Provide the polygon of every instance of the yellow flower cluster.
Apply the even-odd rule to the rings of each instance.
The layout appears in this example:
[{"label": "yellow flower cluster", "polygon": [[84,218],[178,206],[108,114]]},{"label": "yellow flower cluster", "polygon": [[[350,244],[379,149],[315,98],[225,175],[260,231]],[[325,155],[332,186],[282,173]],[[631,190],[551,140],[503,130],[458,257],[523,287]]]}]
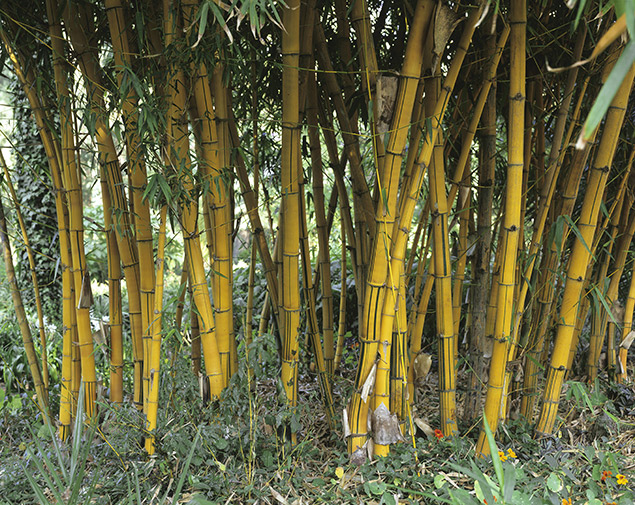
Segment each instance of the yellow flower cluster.
[{"label": "yellow flower cluster", "polygon": [[[628,479],[625,475],[617,473],[615,477],[617,485],[625,485],[628,483]],[[602,472],[601,481],[605,482],[612,477],[612,472],[610,471],[604,471]]]},{"label": "yellow flower cluster", "polygon": [[498,451],[499,456],[501,460],[501,461],[505,461],[508,459],[516,459],[517,457],[516,453],[512,450],[514,449],[509,448],[506,453],[502,451]]},{"label": "yellow flower cluster", "polygon": [[616,477],[616,481],[618,485],[626,485],[628,482],[628,480],[625,475],[621,474],[617,474]]}]

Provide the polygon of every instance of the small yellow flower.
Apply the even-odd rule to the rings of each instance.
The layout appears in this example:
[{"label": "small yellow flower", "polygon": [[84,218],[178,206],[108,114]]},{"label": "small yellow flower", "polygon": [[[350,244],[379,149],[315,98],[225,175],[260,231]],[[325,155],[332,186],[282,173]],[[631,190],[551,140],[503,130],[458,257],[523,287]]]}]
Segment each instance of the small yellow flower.
[{"label": "small yellow flower", "polygon": [[625,475],[621,474],[617,474],[616,476],[616,480],[618,485],[626,485],[628,482],[628,480]]},{"label": "small yellow flower", "polygon": [[513,449],[509,448],[508,450],[507,448],[507,456],[512,459],[516,459],[517,457],[517,456]]},{"label": "small yellow flower", "polygon": [[572,505],[572,503],[571,499],[562,498],[562,505]]},{"label": "small yellow flower", "polygon": [[506,461],[508,459],[504,452],[502,451],[498,451],[499,456],[501,460],[502,461]]}]

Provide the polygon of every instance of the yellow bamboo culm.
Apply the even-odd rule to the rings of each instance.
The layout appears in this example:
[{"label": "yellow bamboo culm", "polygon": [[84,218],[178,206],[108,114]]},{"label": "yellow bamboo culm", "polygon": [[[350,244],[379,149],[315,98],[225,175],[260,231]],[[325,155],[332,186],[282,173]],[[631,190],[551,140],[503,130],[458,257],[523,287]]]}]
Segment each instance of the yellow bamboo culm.
[{"label": "yellow bamboo culm", "polygon": [[[212,398],[219,398],[224,386],[220,356],[215,331],[214,316],[209,294],[200,242],[200,236],[197,223],[198,213],[197,191],[194,185],[191,161],[189,155],[188,125],[183,119],[187,114],[187,91],[185,87],[185,76],[182,70],[177,68],[174,62],[169,63],[167,88],[168,94],[167,129],[170,142],[167,148],[166,164],[170,170],[174,170],[183,174],[181,180],[185,197],[180,203],[180,212],[186,260],[191,281],[192,295],[199,316],[201,345],[205,362],[205,372]],[[179,31],[176,21],[177,17],[168,0],[164,0],[164,33],[166,46],[176,42],[175,38]]]},{"label": "yellow bamboo culm", "polygon": [[167,205],[163,204],[160,213],[160,226],[158,236],[158,242],[156,264],[156,282],[154,290],[154,302],[153,319],[150,326],[152,337],[152,345],[149,358],[150,364],[150,376],[146,427],[148,434],[145,441],[145,448],[149,455],[155,454],[155,432],[157,425],[158,403],[159,402],[161,334],[162,330],[163,297],[164,285],[165,253]]},{"label": "yellow bamboo culm", "polygon": [[409,182],[408,191],[402,201],[400,213],[401,222],[396,231],[396,243],[393,261],[403,262],[410,225],[426,169],[430,168],[429,176],[430,184],[430,204],[433,223],[434,254],[433,254],[437,309],[437,326],[439,353],[439,386],[441,429],[445,435],[452,435],[457,432],[456,415],[456,373],[455,340],[452,307],[450,254],[447,215],[449,211],[446,192],[444,167],[439,162],[431,163],[435,145],[440,134],[449,96],[454,88],[477,23],[482,11],[476,8],[470,14],[466,21],[449,69],[437,97],[431,120],[431,130],[425,134],[424,144],[417,158],[415,168]]},{"label": "yellow bamboo culm", "polygon": [[[593,243],[600,206],[625,115],[625,111],[635,72],[635,67],[631,67],[613,100],[607,113],[600,142],[590,172],[579,221],[577,225],[578,231],[569,263],[560,312],[557,332],[544,391],[542,408],[535,433],[537,437],[553,433],[560,397],[562,385],[566,371],[572,340],[590,255],[589,244]],[[612,66],[612,62],[608,61],[607,68]],[[613,54],[614,59],[619,55]]]},{"label": "yellow bamboo culm", "polygon": [[[432,210],[433,255],[434,269],[430,274],[434,277],[436,300],[436,316],[439,362],[439,389],[441,413],[441,429],[446,437],[455,434],[457,430],[456,421],[456,345],[456,336],[454,329],[452,298],[452,284],[448,224],[448,207],[445,186],[445,171],[442,157],[436,156],[429,167],[430,191],[430,199]],[[439,131],[435,145],[439,145],[441,141]],[[438,146],[434,150],[438,152]]]},{"label": "yellow bamboo culm", "polygon": [[[511,343],[508,347],[508,362],[513,362],[519,349],[520,339],[519,334],[524,314],[525,301],[539,249],[542,242],[546,224],[562,163],[564,152],[561,146],[568,146],[571,128],[566,137],[566,142],[562,142],[565,135],[565,126],[578,73],[578,67],[570,69],[564,92],[564,98],[558,109],[558,113],[550,150],[548,166],[541,189],[538,211],[534,223],[532,237],[528,254],[529,262],[525,269],[517,287],[516,305],[517,309]],[[586,28],[579,32],[574,50],[573,61],[580,61],[586,34]],[[506,399],[511,382],[512,371],[506,371],[504,397]],[[526,150],[524,162],[525,171],[529,161],[529,157]],[[544,144],[544,125],[540,124],[542,132],[539,137]],[[527,361],[527,370],[536,365]],[[574,113],[574,123],[577,118],[578,108]],[[539,90],[538,98],[542,101],[542,94]],[[529,149],[530,143],[526,141],[525,148]],[[527,395],[523,395],[523,401],[527,402]],[[526,127],[526,135],[531,129]],[[525,220],[521,216],[521,223]],[[545,152],[543,147],[541,152]]]},{"label": "yellow bamboo culm", "polygon": [[[282,53],[283,63],[282,93],[283,97],[282,124],[282,153],[281,170],[282,192],[282,274],[279,278],[281,298],[280,316],[283,333],[282,344],[282,363],[281,378],[288,405],[292,410],[297,406],[298,382],[300,305],[299,272],[299,254],[300,238],[299,207],[300,203],[299,186],[300,136],[299,111],[299,70],[300,32],[300,0],[290,0],[283,13]],[[291,432],[292,443],[296,441],[296,434]]]},{"label": "yellow bamboo culm", "polygon": [[[62,159],[61,146],[55,141],[49,128],[44,127],[48,122],[44,115],[46,109],[42,105],[36,93],[35,76],[32,69],[25,69],[23,62],[19,55],[11,49],[5,31],[1,29],[0,34],[15,71],[28,99],[39,131],[49,164],[55,197],[57,221],[59,234],[61,269],[62,275],[62,319],[63,323],[62,334],[62,366],[59,419],[60,427],[60,438],[65,441],[69,435],[77,395],[73,396],[73,384],[79,385],[77,380],[73,381],[73,355],[76,355],[76,349],[73,345],[73,335],[76,335],[73,284],[71,269],[71,258],[68,229],[68,210],[64,194],[61,170]],[[61,67],[63,47],[59,20],[50,0],[46,2],[52,39],[53,60],[56,88],[62,78]],[[59,110],[70,111],[69,99],[58,99]],[[60,113],[62,127],[70,121],[71,114]]]},{"label": "yellow bamboo culm", "polygon": [[[528,346],[528,351],[524,374],[523,396],[521,404],[521,415],[528,419],[533,419],[538,377],[541,372],[539,365],[545,344],[546,336],[550,324],[555,287],[555,282],[553,277],[559,257],[558,246],[553,240],[549,249],[542,259],[540,287],[538,291],[538,307],[539,311],[537,329],[532,334]],[[565,188],[561,196],[556,215],[571,215],[574,207],[582,173],[597,131],[591,137],[583,150],[576,150],[568,164],[568,175]],[[581,89],[573,116],[574,119],[567,135],[567,140],[571,137],[574,125],[580,126],[578,122],[579,114],[588,82],[588,77]],[[569,228],[565,222],[561,243],[566,244]],[[564,153],[561,153],[558,163],[563,164]]]},{"label": "yellow bamboo culm", "polygon": [[102,202],[104,211],[104,225],[106,233],[108,265],[108,283],[109,321],[108,328],[110,339],[110,400],[116,404],[121,404],[123,400],[123,329],[121,283],[121,268],[120,257],[112,220],[112,212],[111,199],[105,177],[102,173]]},{"label": "yellow bamboo culm", "polygon": [[[526,54],[526,28],[527,10],[525,0],[512,0],[510,14],[511,33],[510,38],[511,61],[509,103],[508,138],[508,163],[504,213],[499,247],[503,247],[497,291],[497,310],[494,331],[494,339],[485,406],[485,412],[490,429],[495,433],[498,423],[502,401],[509,340],[513,327],[513,311],[517,257],[519,238],[524,156],[524,135]],[[489,452],[485,430],[482,427],[476,449],[477,454],[483,455]]]},{"label": "yellow bamboo culm", "polygon": [[635,328],[633,324],[633,313],[635,309],[635,275],[633,275],[631,280],[626,302],[625,307],[622,329],[622,339],[620,344],[618,357],[619,359],[618,365],[619,369],[618,378],[618,382],[624,382],[628,380],[627,361],[629,349],[632,347],[633,340],[635,336],[634,332]]},{"label": "yellow bamboo culm", "polygon": [[[212,168],[210,195],[212,234],[214,241],[214,250],[212,284],[217,338],[224,377],[226,385],[237,370],[237,353],[233,322],[233,298],[232,287],[233,281],[232,246],[232,216],[230,187],[227,181],[231,162],[231,141],[228,128],[228,91],[223,82],[224,67],[218,63],[214,69],[212,79],[215,103],[218,156],[218,166]],[[209,115],[209,107],[204,113]]]}]

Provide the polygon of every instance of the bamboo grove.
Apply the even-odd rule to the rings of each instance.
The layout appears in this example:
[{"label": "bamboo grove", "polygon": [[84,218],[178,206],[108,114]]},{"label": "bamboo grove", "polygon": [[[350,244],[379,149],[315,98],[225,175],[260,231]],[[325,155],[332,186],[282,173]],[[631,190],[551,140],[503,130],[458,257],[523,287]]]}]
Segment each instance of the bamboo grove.
[{"label": "bamboo grove", "polygon": [[[9,282],[39,407],[58,421],[60,438],[68,438],[81,390],[88,419],[97,418],[97,374],[91,315],[91,278],[85,250],[85,186],[100,182],[104,247],[107,251],[109,376],[103,378],[114,406],[130,401],[144,414],[148,453],[155,452],[161,368],[169,365],[163,341],[172,327],[186,330],[193,373],[201,376],[206,396],[218,402],[240,366],[252,367],[245,349],[267,332],[277,335],[281,387],[291,413],[302,403],[300,382],[318,381],[325,424],[340,433],[354,462],[389,453],[390,446],[414,434],[417,403],[438,401],[438,427],[448,437],[482,426],[476,452],[487,453],[482,418],[494,430],[509,418],[523,416],[534,425],[537,438],[557,432],[563,383],[575,373],[593,384],[600,373],[617,382],[629,382],[628,350],[633,340],[635,196],[633,125],[634,27],[618,5],[602,10],[592,2],[569,10],[564,2],[512,0],[498,4],[412,0],[400,3],[357,0],[222,3],[211,0],[86,2],[39,0],[28,13],[16,1],[3,2],[0,12],[3,75],[17,79],[26,96],[49,162],[43,182],[55,196],[63,323],[54,333],[45,334],[41,304],[37,306],[39,339],[32,334],[15,276],[10,239],[33,253],[24,225],[11,229],[0,204],[0,238]],[[249,282],[246,308],[235,306],[236,234],[249,230]],[[182,285],[176,311],[166,311],[164,287],[167,259],[177,262]],[[336,387],[344,353],[356,353],[356,372],[350,398],[337,398]],[[12,188],[11,163],[2,158],[3,201],[20,217],[20,204]],[[438,373],[438,399],[421,398],[417,392],[433,364]],[[50,402],[49,363],[60,362],[60,401]],[[166,240],[183,245],[179,258],[166,257]],[[47,340],[58,339],[61,356],[46,356]],[[266,285],[264,303],[255,306],[254,286]],[[99,168],[88,170],[86,150]],[[289,424],[291,443],[301,435]],[[347,297],[347,275],[355,290]],[[351,347],[351,328],[359,351]]]}]

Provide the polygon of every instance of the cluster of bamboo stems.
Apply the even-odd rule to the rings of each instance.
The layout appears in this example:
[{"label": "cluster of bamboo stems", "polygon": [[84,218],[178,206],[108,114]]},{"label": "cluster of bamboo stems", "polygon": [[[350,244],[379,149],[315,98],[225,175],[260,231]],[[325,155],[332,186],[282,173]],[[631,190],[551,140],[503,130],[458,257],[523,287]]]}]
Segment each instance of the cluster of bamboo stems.
[{"label": "cluster of bamboo stems", "polygon": [[[258,255],[268,288],[259,331],[263,332],[271,313],[280,337],[281,380],[290,409],[297,408],[301,341],[305,324],[328,424],[335,428],[333,380],[342,358],[345,332],[347,256],[355,279],[360,349],[354,388],[344,412],[344,431],[352,458],[387,454],[411,420],[427,328],[433,326],[438,359],[439,425],[445,436],[458,434],[460,412],[468,425],[484,411],[493,432],[518,400],[520,414],[533,421],[537,396],[543,397],[535,433],[546,436],[554,431],[562,385],[572,365],[589,309],[592,321],[586,376],[593,383],[606,334],[609,372],[619,381],[627,380],[626,357],[632,338],[635,284],[632,279],[623,310],[618,310],[621,280],[632,271],[635,187],[631,173],[635,149],[626,154],[618,139],[632,131],[629,103],[635,68],[627,68],[602,124],[579,149],[573,148],[596,76],[606,82],[624,47],[617,39],[626,29],[607,14],[592,37],[603,54],[584,73],[575,65],[562,74],[535,72],[528,78],[527,6],[524,0],[514,0],[501,12],[488,14],[485,3],[455,11],[438,1],[417,0],[407,12],[409,29],[394,96],[381,94],[390,81],[380,69],[371,13],[366,0],[335,0],[334,19],[317,10],[315,0],[288,0],[282,9],[281,48],[280,197],[276,240],[265,233],[259,200],[259,103],[253,62],[251,145],[246,147],[234,114],[230,67],[227,63],[228,26],[213,26],[206,20],[211,5],[194,0],[146,2],[134,9],[120,0],[105,0],[107,39],[114,65],[110,75],[103,66],[92,4],[46,0],[47,33],[55,82],[54,95],[41,92],[33,63],[16,44],[25,23],[3,10],[0,35],[14,71],[26,93],[46,151],[56,203],[63,291],[62,364],[59,422],[61,439],[68,438],[82,381],[87,417],[94,418],[97,381],[90,314],[90,280],[84,248],[82,169],[77,146],[82,131],[89,131],[99,160],[108,260],[110,377],[110,401],[123,402],[124,345],[121,279],[127,294],[133,369],[132,400],[147,418],[147,451],[155,451],[162,335],[166,325],[181,325],[183,298],[175,322],[162,320],[167,216],[179,224],[184,247],[182,283],[190,297],[193,371],[202,374],[212,398],[219,398],[239,366],[233,300],[234,180],[238,184],[253,237],[244,339],[251,341]],[[39,304],[42,359],[38,358],[12,270],[4,213],[0,205],[0,230],[9,280],[40,407],[48,410],[46,343]],[[341,294],[337,329],[331,275],[330,236],[337,217],[341,226]],[[309,164],[318,261],[312,266],[304,165]],[[569,63],[583,59],[588,29],[583,23],[574,34]],[[142,112],[150,94],[155,97],[165,120],[151,128]],[[508,101],[503,115],[496,100],[498,75],[507,79]],[[456,404],[459,363],[464,361],[466,392],[461,408]],[[370,118],[365,126],[350,103],[361,95]],[[195,48],[207,38],[221,41],[205,59]],[[108,107],[111,77],[120,93],[115,114]],[[76,114],[81,101],[93,123],[81,127]],[[545,9],[532,12],[546,27],[551,13]],[[436,322],[425,325],[433,292]],[[482,428],[476,451],[489,450]],[[152,197],[147,196],[151,177],[161,189]],[[338,49],[335,59],[329,34],[335,30]],[[115,136],[114,120],[124,124],[123,136]],[[496,167],[497,158],[505,160],[504,178]],[[306,133],[309,150],[303,159],[302,135]],[[505,187],[499,205],[493,202],[499,187]],[[326,202],[325,174],[333,183]],[[143,40],[133,24],[145,22]],[[2,159],[6,184],[10,184],[9,168]],[[391,107],[386,120],[382,101]],[[333,171],[324,172],[325,158]]]}]

